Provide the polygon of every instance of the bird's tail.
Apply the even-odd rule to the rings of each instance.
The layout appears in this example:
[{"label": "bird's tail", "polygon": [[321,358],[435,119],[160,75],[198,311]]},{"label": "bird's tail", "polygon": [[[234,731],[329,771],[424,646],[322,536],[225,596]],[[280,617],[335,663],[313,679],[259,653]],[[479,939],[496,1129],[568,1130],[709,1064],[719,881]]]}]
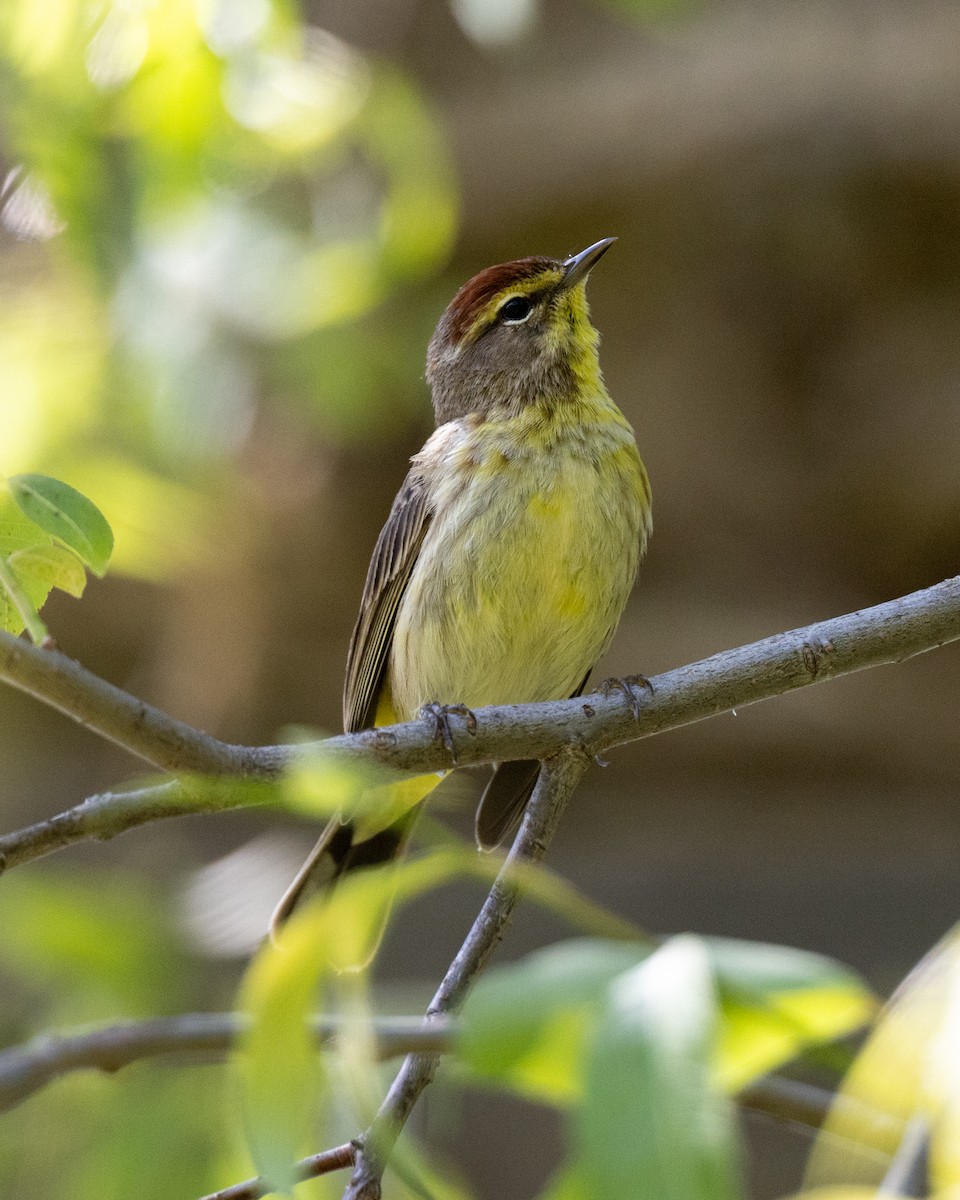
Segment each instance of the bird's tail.
[{"label": "bird's tail", "polygon": [[[443,777],[441,773],[404,780],[374,789],[378,796],[369,807],[369,813],[354,819],[344,819],[342,815],[335,815],[326,826],[312,851],[276,907],[270,922],[270,935],[275,938],[284,923],[311,898],[329,892],[346,873],[362,869],[385,866],[401,859],[421,810],[421,801],[437,786]],[[353,966],[364,967],[374,955],[382,940],[393,902],[393,892],[388,889],[382,912],[374,922],[371,942],[365,955]]]}]

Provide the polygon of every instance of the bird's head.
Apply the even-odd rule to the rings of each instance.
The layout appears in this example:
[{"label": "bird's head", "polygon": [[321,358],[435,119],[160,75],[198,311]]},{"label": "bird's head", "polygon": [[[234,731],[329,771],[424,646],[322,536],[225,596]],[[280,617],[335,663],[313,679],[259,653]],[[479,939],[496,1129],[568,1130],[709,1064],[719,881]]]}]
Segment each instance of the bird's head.
[{"label": "bird's head", "polygon": [[427,370],[438,425],[471,413],[485,414],[499,407],[515,412],[532,403],[558,404],[600,384],[597,350],[598,335],[591,323],[585,294],[586,275],[616,238],[607,238],[568,258],[530,257],[484,269],[460,289],[441,318],[428,349]]}]

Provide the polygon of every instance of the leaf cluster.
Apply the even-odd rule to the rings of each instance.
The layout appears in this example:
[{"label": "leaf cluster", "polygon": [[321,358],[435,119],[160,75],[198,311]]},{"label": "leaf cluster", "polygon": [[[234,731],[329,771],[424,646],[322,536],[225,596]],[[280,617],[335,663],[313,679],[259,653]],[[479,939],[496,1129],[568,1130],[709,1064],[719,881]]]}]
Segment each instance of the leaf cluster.
[{"label": "leaf cluster", "polygon": [[48,634],[38,614],[54,587],[79,599],[86,586],[86,568],[101,576],[105,573],[113,550],[113,533],[103,514],[90,500],[68,484],[45,475],[23,474],[8,478],[6,490],[0,490],[0,628],[17,635],[26,628],[34,641],[42,641]]}]

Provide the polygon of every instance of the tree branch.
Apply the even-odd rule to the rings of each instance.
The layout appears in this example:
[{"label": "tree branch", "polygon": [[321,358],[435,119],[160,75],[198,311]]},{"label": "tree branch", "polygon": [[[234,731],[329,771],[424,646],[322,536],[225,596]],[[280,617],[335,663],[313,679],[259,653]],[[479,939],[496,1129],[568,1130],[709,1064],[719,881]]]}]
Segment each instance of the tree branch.
[{"label": "tree branch", "polygon": [[[105,1027],[55,1035],[41,1035],[26,1044],[0,1050],[0,1111],[7,1111],[64,1074],[88,1069],[112,1074],[129,1065],[147,1058],[220,1060],[250,1023],[243,1013],[194,1013],[168,1017],[117,1023]],[[448,1022],[437,1021],[427,1025],[419,1018],[377,1019],[374,1024],[378,1057],[382,1060],[417,1051],[443,1052],[450,1048],[453,1034]],[[344,1021],[318,1016],[312,1024],[320,1044],[331,1042],[344,1029]]]},{"label": "tree branch", "polygon": [[0,874],[10,868],[53,852],[77,841],[94,838],[107,840],[119,833],[143,823],[185,813],[185,789],[179,780],[173,779],[156,785],[123,792],[110,792],[90,797],[78,805],[51,818],[0,837]]},{"label": "tree branch", "polygon": [[[516,865],[535,863],[542,859],[553,837],[567,803],[588,766],[589,758],[578,748],[568,747],[564,752],[545,762],[512,848],[464,942],[447,971],[427,1011],[426,1020],[429,1024],[460,1007],[472,982],[481,971],[506,930],[522,891],[515,872]],[[438,1053],[413,1053],[406,1058],[370,1128],[358,1139],[354,1173],[344,1195],[344,1200],[379,1200],[381,1192],[380,1180],[397,1139],[420,1095],[433,1078],[440,1060]]]},{"label": "tree branch", "polygon": [[[25,1044],[0,1050],[0,1112],[8,1111],[60,1077],[78,1071],[91,1070],[111,1074],[137,1062],[155,1058],[168,1062],[218,1062],[223,1060],[249,1025],[248,1014],[232,1013],[192,1013],[111,1024],[103,1027],[37,1037]],[[816,1128],[822,1123],[837,1097],[823,1088],[777,1076],[768,1076],[751,1083],[737,1098],[740,1107],[780,1120]],[[374,1022],[377,1056],[381,1061],[415,1052],[442,1054],[453,1050],[457,1031],[453,1022],[437,1014],[428,1023],[419,1018],[377,1018]],[[344,1021],[317,1015],[312,1023],[319,1045],[329,1045],[344,1029]],[[839,1102],[853,1102],[841,1095]]]},{"label": "tree branch", "polygon": [[779,1121],[796,1124],[817,1130],[824,1122],[836,1097],[831,1091],[800,1081],[772,1075],[756,1080],[743,1089],[736,1098],[740,1106],[748,1111],[759,1113]]},{"label": "tree branch", "polygon": [[[37,1037],[25,1044],[0,1050],[0,1112],[8,1111],[55,1080],[73,1072],[91,1070],[111,1074],[137,1062],[155,1058],[168,1062],[198,1061],[217,1062],[223,1060],[249,1025],[248,1014],[232,1013],[195,1013],[110,1024],[103,1027]],[[836,1097],[831,1092],[805,1083],[770,1075],[751,1084],[737,1097],[741,1107],[784,1121],[818,1128]],[[377,1018],[374,1022],[377,1057],[382,1061],[414,1051],[438,1055],[452,1051],[457,1031],[453,1022],[437,1014],[428,1023],[419,1018]],[[327,1045],[343,1031],[344,1021],[318,1015],[312,1023],[319,1044]]]},{"label": "tree branch", "polygon": [[[771,637],[656,676],[650,690],[638,690],[639,712],[636,718],[621,694],[595,694],[568,701],[478,709],[476,734],[456,731],[457,762],[462,766],[525,758],[547,758],[576,743],[591,754],[701,720],[800,688],[867,668],[900,661],[960,638],[960,576],[887,603]],[[221,810],[251,802],[249,795],[230,793],[227,779],[274,779],[295,756],[305,752],[347,762],[421,773],[450,767],[449,752],[434,739],[432,723],[415,722],[332,738],[305,746],[235,747],[194,730],[98,678],[58,652],[38,648],[0,631],[0,676],[158,766],[219,774],[221,785],[188,795],[171,784],[168,792],[143,790],[95,797],[70,811],[0,839],[0,870],[90,837],[108,837],[142,822],[174,815]]]},{"label": "tree branch", "polygon": [[40,647],[0,630],[0,679],[46,703],[93,731],[164,770],[219,774],[244,774],[245,749],[220,741],[168,715],[97,676],[57,649]]},{"label": "tree branch", "polygon": [[6,835],[0,835],[0,876],[6,870],[56,851],[79,841],[94,839],[106,841],[123,832],[149,822],[189,814],[217,812],[259,803],[265,800],[264,783],[227,777],[182,778],[176,777],[151,785],[93,795],[74,807],[45,820]]}]

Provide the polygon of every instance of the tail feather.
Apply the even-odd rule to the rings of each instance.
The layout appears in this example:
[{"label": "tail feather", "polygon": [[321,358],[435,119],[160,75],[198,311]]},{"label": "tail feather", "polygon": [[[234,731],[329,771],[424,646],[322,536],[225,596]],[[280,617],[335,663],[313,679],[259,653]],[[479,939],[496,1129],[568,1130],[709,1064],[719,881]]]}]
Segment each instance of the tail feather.
[{"label": "tail feather", "polygon": [[[481,798],[475,819],[475,834],[480,850],[491,850],[497,847],[518,825],[526,805],[531,797],[539,777],[541,763],[531,760],[517,760],[497,764]],[[592,672],[588,670],[571,698],[582,696]]]},{"label": "tail feather", "polygon": [[484,850],[491,850],[498,846],[517,825],[525,807],[531,796],[539,775],[540,763],[532,760],[521,760],[498,764],[481,798],[476,816],[475,831],[479,847]]},{"label": "tail feather", "polygon": [[[271,937],[275,937],[284,923],[311,898],[329,891],[343,875],[350,871],[383,865],[394,861],[403,853],[419,811],[415,809],[407,812],[392,825],[363,840],[358,840],[356,824],[336,816],[328,823],[310,854],[274,910],[269,929]],[[384,923],[390,912],[386,909],[384,915]]]}]

